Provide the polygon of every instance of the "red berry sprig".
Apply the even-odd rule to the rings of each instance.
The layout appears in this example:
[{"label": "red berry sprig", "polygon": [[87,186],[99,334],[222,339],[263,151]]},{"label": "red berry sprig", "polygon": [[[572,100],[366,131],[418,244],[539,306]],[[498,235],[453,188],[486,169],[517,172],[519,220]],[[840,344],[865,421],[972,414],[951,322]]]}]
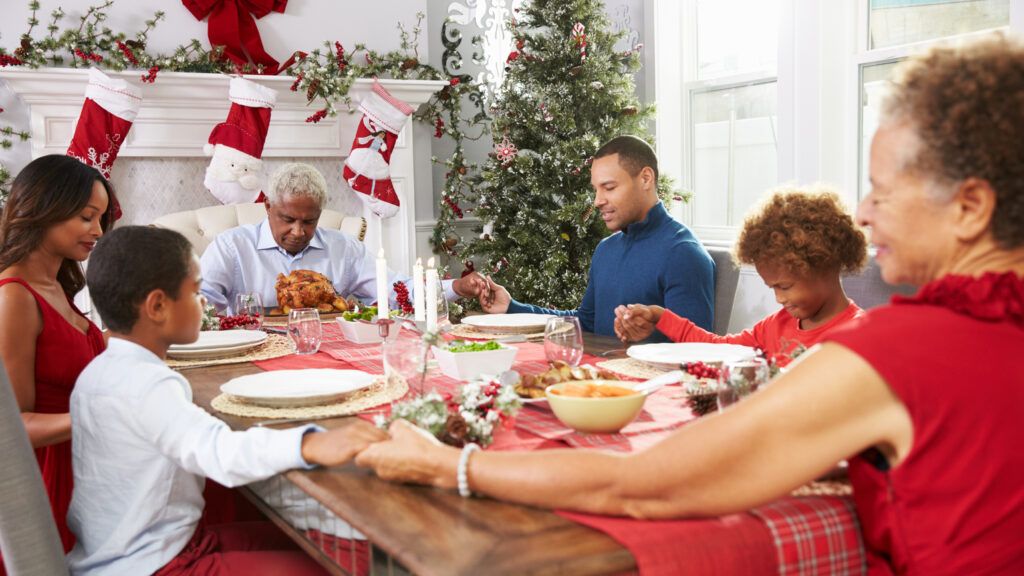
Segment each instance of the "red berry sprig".
[{"label": "red berry sprig", "polygon": [[296,77],[294,81],[290,87],[290,91],[297,92],[299,86],[305,75],[301,72],[299,72]]},{"label": "red berry sprig", "polygon": [[15,66],[19,66],[23,64],[23,61],[16,57],[6,54],[0,54],[0,67]]},{"label": "red berry sprig", "polygon": [[449,207],[456,218],[461,219],[464,217],[464,213],[457,203],[450,197],[444,194],[443,200]]},{"label": "red berry sprig", "polygon": [[326,108],[314,112],[314,114],[306,118],[305,122],[310,123],[317,123],[323,119],[329,114]]},{"label": "red berry sprig", "polygon": [[139,63],[136,57],[128,45],[121,41],[117,41],[117,46],[127,61],[128,61],[133,65],[137,66]]},{"label": "red berry sprig", "polygon": [[438,116],[435,122],[435,129],[434,138],[441,138],[444,134],[444,130],[445,124],[442,118]]},{"label": "red berry sprig", "polygon": [[339,72],[343,72],[345,69],[348,63],[345,57],[345,52],[343,47],[341,43],[336,41],[335,43],[336,55],[336,61],[338,68]]},{"label": "red berry sprig", "polygon": [[157,66],[152,66],[147,72],[147,74],[141,76],[141,80],[145,83],[154,83],[156,79],[158,71],[161,69]]},{"label": "red berry sprig", "polygon": [[718,380],[720,373],[720,369],[716,367],[710,366],[702,362],[698,361],[685,364],[685,368],[686,372],[693,376],[703,379],[711,379]]},{"label": "red berry sprig", "polygon": [[220,328],[222,330],[229,330],[237,328],[247,328],[252,327],[254,328],[259,326],[259,320],[257,317],[249,315],[229,315],[227,316],[219,316]]},{"label": "red berry sprig", "polygon": [[395,282],[393,285],[393,289],[395,290],[397,303],[402,313],[407,314],[414,314],[415,310],[410,300],[407,286],[402,282]]},{"label": "red berry sprig", "polygon": [[91,53],[87,53],[79,49],[75,49],[74,52],[75,56],[85,61],[101,62],[104,59],[99,54]]}]

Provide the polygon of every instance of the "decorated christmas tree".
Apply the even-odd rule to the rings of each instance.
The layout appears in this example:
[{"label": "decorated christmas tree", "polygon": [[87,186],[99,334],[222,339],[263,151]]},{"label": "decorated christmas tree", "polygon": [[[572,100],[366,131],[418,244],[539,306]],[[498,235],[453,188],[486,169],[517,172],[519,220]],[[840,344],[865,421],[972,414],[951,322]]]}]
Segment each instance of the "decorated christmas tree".
[{"label": "decorated christmas tree", "polygon": [[[507,76],[492,105],[494,150],[483,168],[475,213],[483,223],[458,256],[475,259],[479,271],[490,274],[518,300],[549,307],[576,308],[586,288],[591,257],[599,241],[610,233],[594,209],[589,166],[593,155],[605,141],[624,133],[647,137],[646,123],[653,110],[637,101],[632,74],[640,67],[639,46],[616,52],[614,45],[625,33],[613,33],[600,0],[532,0],[514,13],[509,25],[515,39],[515,48],[507,57]],[[667,181],[659,187],[664,198],[668,193]]]}]

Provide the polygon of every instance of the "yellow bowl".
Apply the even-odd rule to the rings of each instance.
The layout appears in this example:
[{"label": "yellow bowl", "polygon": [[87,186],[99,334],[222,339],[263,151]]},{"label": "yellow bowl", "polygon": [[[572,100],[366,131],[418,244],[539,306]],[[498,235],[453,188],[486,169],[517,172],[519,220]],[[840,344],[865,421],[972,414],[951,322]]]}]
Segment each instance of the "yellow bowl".
[{"label": "yellow bowl", "polygon": [[586,380],[555,384],[546,388],[546,397],[555,416],[567,426],[583,433],[612,433],[617,432],[634,420],[642,408],[647,395],[640,393],[616,397],[583,397],[567,396],[556,393],[568,386],[592,384],[598,386],[614,386],[632,389],[636,383],[610,380]]}]

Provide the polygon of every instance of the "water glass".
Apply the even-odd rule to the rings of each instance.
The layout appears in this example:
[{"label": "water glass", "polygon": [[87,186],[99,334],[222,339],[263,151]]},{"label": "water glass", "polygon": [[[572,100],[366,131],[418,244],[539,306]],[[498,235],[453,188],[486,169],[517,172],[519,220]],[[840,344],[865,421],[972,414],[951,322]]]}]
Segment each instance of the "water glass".
[{"label": "water glass", "polygon": [[739,401],[743,398],[754,392],[760,387],[768,382],[770,378],[770,369],[765,359],[760,357],[747,360],[725,362],[721,368],[719,377],[717,401],[720,410]]},{"label": "water glass", "polygon": [[393,334],[383,342],[383,362],[385,375],[398,374],[407,381],[411,395],[420,397],[424,392],[423,371],[426,349],[421,336],[417,333],[410,330],[399,330],[398,324],[391,328],[399,333]]},{"label": "water glass", "polygon": [[236,295],[234,311],[236,315],[242,316],[247,320],[241,324],[246,329],[257,330],[262,328],[264,310],[262,298],[260,293],[252,292],[254,293],[241,293]]},{"label": "water glass", "polygon": [[547,321],[544,336],[544,346],[546,357],[549,362],[561,361],[573,367],[578,366],[583,356],[584,347],[582,330],[578,318],[573,316],[551,318]]},{"label": "water glass", "polygon": [[303,355],[314,354],[319,350],[322,340],[322,327],[318,310],[311,308],[303,308],[299,309],[292,309],[289,315],[288,326],[288,333],[292,340],[296,354]]}]

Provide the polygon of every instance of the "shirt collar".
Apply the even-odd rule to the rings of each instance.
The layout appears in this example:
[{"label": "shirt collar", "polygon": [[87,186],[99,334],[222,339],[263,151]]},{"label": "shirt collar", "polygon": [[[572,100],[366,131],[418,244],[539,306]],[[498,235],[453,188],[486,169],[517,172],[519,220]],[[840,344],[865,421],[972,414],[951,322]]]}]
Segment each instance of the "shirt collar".
[{"label": "shirt collar", "polygon": [[640,236],[647,232],[656,228],[665,221],[670,218],[662,202],[658,201],[648,212],[644,219],[638,222],[628,225],[623,229],[623,233],[629,237],[635,238]]},{"label": "shirt collar", "polygon": [[[269,220],[266,218],[258,225],[256,250],[278,249],[284,252],[273,237],[269,224]],[[320,230],[318,226],[315,230],[314,235],[309,244],[300,254],[311,248],[323,250],[325,247]]]},{"label": "shirt collar", "polygon": [[114,354],[125,356],[129,356],[146,363],[158,364],[162,366],[166,364],[160,358],[151,351],[138,344],[111,334],[107,344],[107,350]]}]

